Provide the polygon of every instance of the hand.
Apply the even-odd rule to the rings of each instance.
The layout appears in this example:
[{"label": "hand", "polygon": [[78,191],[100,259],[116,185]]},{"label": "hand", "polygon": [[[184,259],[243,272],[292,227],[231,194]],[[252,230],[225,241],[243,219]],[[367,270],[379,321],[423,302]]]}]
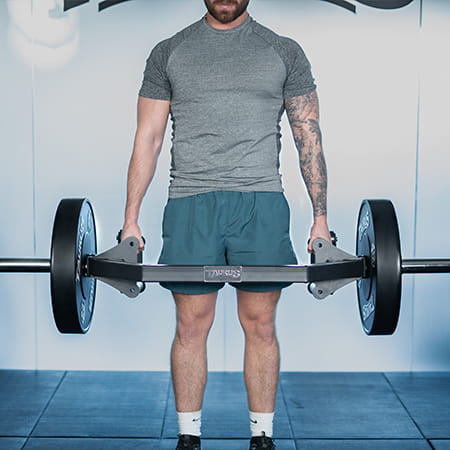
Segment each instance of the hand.
[{"label": "hand", "polygon": [[135,224],[124,224],[122,231],[121,239],[123,240],[129,237],[136,237],[139,241],[139,251],[143,251],[145,246],[142,236],[142,233],[140,228],[138,224],[134,223]]},{"label": "hand", "polygon": [[310,238],[308,241],[308,252],[311,253],[313,252],[312,245],[315,239],[322,238],[330,242],[331,242],[331,238],[327,222],[325,216],[320,216],[315,219],[313,226],[312,225],[310,232]]}]

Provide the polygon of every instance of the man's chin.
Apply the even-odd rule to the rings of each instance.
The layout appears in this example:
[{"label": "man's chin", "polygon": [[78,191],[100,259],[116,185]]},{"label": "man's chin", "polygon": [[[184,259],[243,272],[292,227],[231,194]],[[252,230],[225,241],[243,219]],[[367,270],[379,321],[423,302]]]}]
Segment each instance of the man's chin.
[{"label": "man's chin", "polygon": [[235,11],[227,10],[229,11],[219,11],[215,10],[213,16],[215,19],[224,24],[227,24],[235,20],[238,16]]},{"label": "man's chin", "polygon": [[233,15],[223,13],[221,14],[216,15],[216,20],[217,20],[223,24],[227,24],[232,22],[238,17],[236,17]]}]

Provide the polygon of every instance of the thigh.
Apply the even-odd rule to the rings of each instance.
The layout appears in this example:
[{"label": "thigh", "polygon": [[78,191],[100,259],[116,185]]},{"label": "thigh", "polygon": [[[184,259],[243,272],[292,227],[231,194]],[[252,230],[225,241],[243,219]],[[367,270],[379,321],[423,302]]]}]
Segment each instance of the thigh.
[{"label": "thigh", "polygon": [[[253,200],[247,202],[241,212],[241,222],[239,232],[234,232],[227,241],[227,255],[228,263],[234,265],[288,265],[298,263],[290,238],[290,211],[286,199],[282,193],[274,192],[258,192],[253,194]],[[242,283],[235,286],[244,291],[261,292],[277,291],[292,284],[290,283]]]},{"label": "thigh", "polygon": [[[213,193],[208,193],[169,200],[164,210],[163,225],[163,246],[159,260],[159,264],[174,265],[225,265],[224,243],[219,228],[219,215],[217,202]],[[216,291],[222,287],[224,283],[212,283],[208,284],[202,283],[164,282],[162,286],[174,292],[193,295],[205,294]]]}]

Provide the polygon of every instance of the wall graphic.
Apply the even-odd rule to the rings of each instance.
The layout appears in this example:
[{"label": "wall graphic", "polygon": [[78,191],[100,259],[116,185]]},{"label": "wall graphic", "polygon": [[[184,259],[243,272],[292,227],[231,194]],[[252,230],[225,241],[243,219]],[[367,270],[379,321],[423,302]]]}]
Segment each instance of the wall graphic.
[{"label": "wall graphic", "polygon": [[[403,7],[411,3],[414,0],[356,0],[356,2],[376,8],[383,9],[394,9]],[[321,1],[326,1],[354,12],[356,12],[356,7],[354,3],[344,0],[318,0]],[[131,0],[108,0],[104,1],[100,1],[98,5],[99,12],[112,6],[118,5],[118,4],[130,1]],[[64,11],[80,6],[90,1],[91,0],[64,0]]]}]

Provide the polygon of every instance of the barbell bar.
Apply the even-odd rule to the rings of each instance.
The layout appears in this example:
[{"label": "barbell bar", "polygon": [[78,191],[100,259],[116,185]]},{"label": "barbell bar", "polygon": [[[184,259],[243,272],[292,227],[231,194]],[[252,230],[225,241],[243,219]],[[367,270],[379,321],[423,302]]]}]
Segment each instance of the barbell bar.
[{"label": "barbell bar", "polygon": [[391,200],[364,200],[361,205],[357,222],[356,255],[349,254],[323,239],[313,241],[314,263],[302,266],[171,266],[142,264],[142,254],[138,252],[139,244],[137,238],[128,238],[106,252],[97,255],[96,229],[93,209],[89,200],[84,198],[61,199],[56,212],[53,227],[50,258],[0,258],[0,272],[37,273],[50,273],[52,307],[56,325],[60,333],[86,333],[91,325],[95,302],[97,280],[107,283],[129,297],[136,297],[145,289],[145,283],[168,281],[197,282],[228,282],[232,283],[275,282],[307,283],[309,292],[317,299],[323,299],[345,285],[356,280],[360,316],[363,329],[367,335],[385,335],[394,333],[398,322],[401,298],[401,279],[403,274],[430,273],[450,273],[450,259],[402,259],[398,226],[395,210]]}]

